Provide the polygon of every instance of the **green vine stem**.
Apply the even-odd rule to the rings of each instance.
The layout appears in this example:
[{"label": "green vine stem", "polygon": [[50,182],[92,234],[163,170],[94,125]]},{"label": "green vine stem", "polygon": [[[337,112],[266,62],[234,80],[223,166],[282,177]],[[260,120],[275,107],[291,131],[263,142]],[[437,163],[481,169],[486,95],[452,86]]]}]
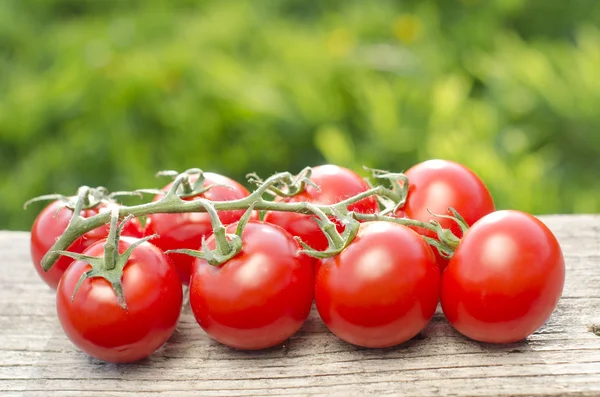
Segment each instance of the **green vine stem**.
[{"label": "green vine stem", "polygon": [[91,265],[91,269],[82,274],[75,287],[71,299],[72,302],[75,298],[78,291],[85,280],[91,278],[103,278],[110,283],[117,297],[117,300],[122,308],[127,310],[127,306],[123,292],[122,279],[124,268],[135,248],[149,240],[156,237],[156,235],[147,236],[136,240],[132,243],[122,255],[118,250],[121,233],[125,225],[133,216],[128,216],[118,225],[119,217],[118,210],[115,206],[112,211],[107,213],[110,215],[110,229],[109,234],[104,245],[104,255],[96,257],[67,251],[56,251],[60,255],[67,256],[75,260],[80,260],[86,262]]},{"label": "green vine stem", "polygon": [[217,213],[213,208],[207,207],[214,230],[219,230],[219,234],[214,231],[216,247],[214,250],[210,250],[206,241],[206,237],[203,237],[201,245],[201,251],[189,249],[179,249],[169,250],[164,253],[181,253],[206,260],[210,265],[217,266],[232,258],[240,252],[242,248],[242,236],[245,226],[249,221],[254,210],[254,204],[252,204],[240,219],[237,225],[235,234],[226,234],[226,230],[220,221]]},{"label": "green vine stem", "polygon": [[[190,185],[190,171],[202,173],[200,170],[194,169],[177,175],[169,190],[159,200],[134,206],[120,206],[116,215],[120,219],[130,216],[137,217],[158,213],[210,212],[218,221],[217,211],[245,210],[252,208],[259,211],[282,211],[314,215],[323,228],[330,243],[330,249],[320,254],[305,248],[306,253],[316,256],[333,255],[349,244],[356,234],[358,227],[348,219],[363,221],[373,220],[394,222],[408,226],[421,227],[437,233],[440,229],[435,222],[428,223],[402,218],[396,218],[379,214],[361,214],[348,212],[348,206],[370,196],[377,196],[397,204],[405,199],[397,190],[408,184],[402,174],[378,174],[379,178],[399,179],[404,183],[396,185],[392,182],[392,190],[380,185],[335,204],[327,205],[304,202],[288,202],[267,200],[263,196],[278,191],[301,192],[309,181],[310,170],[306,169],[296,176],[288,172],[276,173],[264,181],[254,178],[260,183],[250,195],[242,199],[229,201],[185,200],[181,197],[188,197],[190,187],[194,190],[200,189],[198,184]],[[49,270],[58,259],[61,251],[65,250],[80,236],[111,221],[111,212],[102,212],[85,219],[79,215],[81,211],[89,201],[89,187],[83,187],[79,189],[73,216],[67,228],[43,258],[41,264],[44,270]],[[223,224],[213,223],[215,232],[219,234],[221,257],[230,257],[231,253]],[[341,218],[344,218],[349,230],[340,235],[329,218]],[[448,253],[452,249],[445,244],[445,238],[440,238],[443,250]],[[169,176],[175,175],[170,172]]]}]

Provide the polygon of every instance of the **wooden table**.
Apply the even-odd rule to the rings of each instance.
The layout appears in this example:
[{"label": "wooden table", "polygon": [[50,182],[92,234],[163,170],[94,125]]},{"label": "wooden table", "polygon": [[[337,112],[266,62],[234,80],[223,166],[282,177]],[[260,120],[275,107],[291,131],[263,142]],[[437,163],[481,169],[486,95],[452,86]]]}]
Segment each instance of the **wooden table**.
[{"label": "wooden table", "polygon": [[189,308],[185,308],[177,330],[171,340],[150,358],[134,365],[116,365],[99,362],[76,350],[63,334],[55,314],[54,293],[38,279],[30,263],[28,234],[24,232],[0,232],[0,337],[0,396],[140,396],[325,395],[359,395],[488,396],[505,395],[600,396],[600,331],[590,326],[600,323],[600,216],[546,216],[542,218],[558,236],[566,257],[567,275],[564,293],[557,309],[546,325],[525,341],[508,345],[487,345],[471,341],[453,331],[439,311],[421,335],[405,344],[394,348],[369,350],[355,347],[340,341],[327,331],[314,310],[302,330],[283,345],[261,352],[239,352],[220,345],[207,337],[195,322]]}]

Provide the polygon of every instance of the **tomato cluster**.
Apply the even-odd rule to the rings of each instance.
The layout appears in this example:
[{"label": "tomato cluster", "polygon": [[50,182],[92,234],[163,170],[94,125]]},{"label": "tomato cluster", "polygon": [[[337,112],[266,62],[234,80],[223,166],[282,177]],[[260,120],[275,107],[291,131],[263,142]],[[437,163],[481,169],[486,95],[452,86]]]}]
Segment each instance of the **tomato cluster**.
[{"label": "tomato cluster", "polygon": [[[362,223],[339,252],[320,259],[310,253],[326,251],[333,243],[331,236],[323,232],[323,222],[303,211],[272,210],[265,201],[261,218],[255,210],[248,219],[241,221],[249,206],[217,213],[228,240],[240,237],[241,249],[223,263],[214,263],[208,253],[226,254],[216,232],[214,220],[207,212],[150,213],[143,228],[136,219],[126,219],[119,230],[115,257],[120,265],[107,267],[99,258],[110,256],[107,225],[81,235],[69,248],[76,260],[63,255],[47,273],[42,270],[41,259],[66,229],[74,210],[58,200],[39,213],[31,232],[31,257],[44,282],[57,289],[57,313],[64,331],[74,344],[90,355],[109,362],[129,362],[145,358],[166,342],[176,327],[182,304],[182,285],[189,284],[189,304],[198,323],[213,339],[233,348],[253,350],[274,346],[294,335],[306,321],[313,303],[326,326],[340,339],[359,346],[376,348],[396,345],[409,340],[425,328],[440,302],[444,315],[456,330],[476,341],[497,343],[513,342],[526,338],[547,320],[557,304],[564,282],[564,261],[559,244],[548,228],[534,216],[518,211],[495,211],[493,200],[484,183],[469,169],[451,161],[431,160],[416,165],[406,172],[406,194],[401,204],[384,214],[374,194],[349,203],[345,215],[352,214]],[[312,168],[309,181],[298,194],[276,196],[273,206],[304,202],[327,207],[369,191],[370,185],[353,171],[332,164]],[[217,174],[205,173],[199,190],[181,196],[182,201],[241,202],[251,194],[237,182]],[[78,216],[88,218],[119,204],[102,202],[98,207],[83,210]],[[329,216],[340,235],[350,226],[343,217]],[[205,253],[197,256],[167,252],[174,249],[190,249]],[[455,236],[452,245],[434,230],[450,231]],[[172,187],[168,185],[153,201],[159,202]],[[148,243],[135,239],[156,234]],[[443,245],[453,250],[451,255],[439,247]]]}]

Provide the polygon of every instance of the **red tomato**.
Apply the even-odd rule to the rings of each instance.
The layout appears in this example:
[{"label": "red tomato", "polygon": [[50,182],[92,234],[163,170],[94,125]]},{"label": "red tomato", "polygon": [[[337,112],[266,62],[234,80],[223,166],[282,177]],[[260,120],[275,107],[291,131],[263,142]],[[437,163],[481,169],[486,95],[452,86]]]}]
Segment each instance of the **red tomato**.
[{"label": "red tomato", "polygon": [[540,221],[531,215],[516,211],[499,211],[486,216],[472,226],[462,239],[442,277],[441,303],[445,316],[458,331],[474,340],[492,343],[509,343],[524,339],[540,327],[549,317],[556,306],[562,292],[565,274],[564,258],[558,242],[550,230]]},{"label": "red tomato", "polygon": [[[278,201],[291,202],[310,202],[318,204],[333,204],[368,190],[369,186],[359,175],[348,169],[333,165],[325,165],[312,168],[311,180],[321,188],[319,190],[308,184],[304,192],[289,198],[277,198]],[[312,248],[323,251],[328,248],[328,242],[325,235],[314,220],[312,215],[307,215],[290,212],[283,212],[271,211],[266,214],[265,221],[280,226],[295,236],[299,237]],[[378,211],[378,205],[375,196],[371,196],[349,206],[349,210],[361,213],[374,213]],[[338,231],[343,232],[343,226],[336,222]]]},{"label": "red tomato", "polygon": [[[43,257],[65,230],[73,214],[72,210],[65,206],[65,201],[54,201],[45,208],[37,217],[32,227],[30,238],[30,250],[33,263],[36,270],[44,282],[55,289],[64,272],[74,260],[65,256],[60,257],[49,271],[44,271],[41,266],[41,261]],[[76,253],[80,253],[96,242],[107,237],[109,230],[109,224],[90,231],[76,240],[67,250]],[[122,233],[123,236],[141,237],[143,233],[138,220],[134,218],[127,223]],[[110,211],[113,206],[101,204],[93,208],[81,211],[81,217],[88,218],[101,212]]]},{"label": "red tomato", "polygon": [[[84,281],[72,300],[75,287],[82,274],[92,268],[88,263],[77,260],[65,272],[58,286],[56,299],[58,316],[65,333],[76,346],[91,356],[105,361],[119,363],[136,361],[147,357],[166,342],[173,332],[179,317],[182,303],[182,288],[176,270],[160,250],[151,244],[146,242],[135,248],[124,269],[122,278],[123,294],[128,309],[121,308],[111,284],[103,278],[91,278]],[[88,248],[83,254],[100,257],[104,253],[103,240]],[[119,244],[119,252],[124,252],[135,240],[124,236]]]},{"label": "red tomato", "polygon": [[359,346],[377,348],[393,346],[405,342],[419,333],[427,324],[435,312],[439,297],[440,274],[430,248],[416,232],[402,225],[384,222],[363,222],[355,240],[336,257],[322,260],[317,268],[315,288],[315,299],[318,312],[328,328],[341,339]]},{"label": "red tomato", "polygon": [[[220,266],[212,266],[202,259],[197,259],[192,273],[189,292],[191,308],[198,323],[211,337],[230,347],[247,350],[257,350],[277,345],[292,336],[304,323],[311,309],[313,297],[313,272],[311,262],[305,255],[298,255],[299,247],[290,234],[277,226],[257,221],[249,221],[243,233],[243,249],[238,255]],[[208,247],[215,248],[214,236],[207,240]],[[234,233],[236,225],[229,225],[228,232]]]},{"label": "red tomato", "polygon": [[[205,212],[170,214],[161,213],[148,215],[146,235],[159,234],[157,238],[153,239],[152,243],[164,251],[175,249],[199,249],[204,236],[209,237],[212,233],[212,226],[209,214]],[[249,195],[247,189],[237,182],[227,177],[217,174],[206,172],[205,176],[204,187],[213,184],[218,184],[223,186],[214,186],[203,194],[187,199],[191,200],[202,198],[214,201],[230,201],[244,198]],[[194,258],[187,255],[176,253],[166,254],[177,268],[181,281],[185,284],[189,283],[192,265]],[[236,222],[243,216],[245,209],[235,211],[219,211],[219,218],[224,225]],[[155,196],[154,201],[159,200],[163,195]],[[168,190],[172,184],[168,184],[163,190]],[[198,177],[191,177],[191,182],[195,181]]]},{"label": "red tomato", "polygon": [[[465,219],[466,223],[470,226],[482,217],[494,211],[494,204],[490,193],[479,177],[466,167],[454,162],[443,160],[430,160],[418,164],[409,169],[405,174],[409,180],[409,193],[403,210],[405,216],[411,219],[427,222],[434,220],[438,221],[444,228],[449,228],[457,237],[461,237],[462,233],[457,223],[448,219],[436,217],[430,214],[428,210],[435,214],[452,215],[448,208],[453,207]],[[443,271],[448,261],[443,258],[434,250],[439,266]],[[434,233],[426,229],[415,228],[419,233],[431,237],[436,237]]]}]

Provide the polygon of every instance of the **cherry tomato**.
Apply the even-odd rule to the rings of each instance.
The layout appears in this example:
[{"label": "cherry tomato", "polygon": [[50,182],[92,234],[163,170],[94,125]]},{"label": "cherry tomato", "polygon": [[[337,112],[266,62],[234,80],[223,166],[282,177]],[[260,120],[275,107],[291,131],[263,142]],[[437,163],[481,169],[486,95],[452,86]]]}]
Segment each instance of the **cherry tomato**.
[{"label": "cherry tomato", "polygon": [[563,254],[556,238],[543,223],[531,215],[517,211],[498,211],[484,217],[472,226],[463,237],[442,277],[441,303],[445,316],[458,331],[474,340],[493,343],[509,343],[524,339],[544,324],[555,308],[562,292],[565,274]]},{"label": "cherry tomato", "polygon": [[[312,168],[312,173],[310,178],[320,189],[307,185],[304,192],[289,198],[277,198],[278,201],[291,202],[309,202],[319,204],[333,204],[368,190],[369,186],[359,175],[348,169],[333,165],[325,165]],[[285,212],[271,211],[266,214],[265,221],[282,227],[293,235],[298,236],[311,247],[317,250],[325,250],[328,246],[328,240],[311,215],[300,214],[291,212]],[[373,213],[378,211],[378,203],[373,195],[349,206],[349,210],[361,213]],[[336,221],[338,231],[343,232],[343,226]]]},{"label": "cherry tomato", "polygon": [[[212,226],[209,214],[205,212],[192,213],[169,214],[161,213],[149,215],[146,230],[147,235],[158,234],[158,238],[153,239],[152,243],[164,251],[175,249],[200,249],[202,238],[212,235]],[[216,185],[221,186],[214,186],[204,193],[187,199],[191,200],[203,198],[213,201],[230,201],[244,198],[249,195],[247,189],[237,182],[227,177],[214,173],[204,172],[205,181],[203,186]],[[176,267],[182,282],[187,285],[190,279],[191,269],[194,258],[187,255],[176,253],[166,254]],[[244,214],[244,210],[236,211],[219,211],[219,218],[223,224],[227,225],[238,221]],[[196,180],[198,176],[189,178],[192,183]],[[155,202],[163,196],[159,195],[154,198]],[[168,184],[163,190],[168,190],[172,184]]]},{"label": "cherry tomato", "polygon": [[[56,300],[58,317],[67,336],[76,346],[89,355],[104,361],[119,363],[136,361],[147,357],[166,342],[173,332],[180,314],[182,302],[182,288],[176,270],[161,251],[151,244],[146,242],[135,248],[124,269],[122,278],[123,294],[127,309],[122,308],[112,287],[108,281],[98,277],[85,279],[74,296],[74,290],[82,274],[92,268],[88,263],[77,260],[66,270],[58,286]],[[88,248],[83,254],[93,256],[100,256],[104,254],[103,240]],[[119,252],[123,253],[135,240],[122,236],[119,246]]]},{"label": "cherry tomato", "polygon": [[[33,263],[37,272],[45,283],[55,289],[60,279],[67,268],[74,260],[64,256],[59,259],[49,271],[44,271],[41,266],[41,260],[56,241],[64,232],[73,214],[72,210],[66,206],[65,201],[54,201],[47,206],[37,217],[32,227],[30,238],[30,250]],[[76,253],[80,253],[96,242],[107,237],[109,230],[109,224],[90,231],[76,240],[67,250]],[[123,236],[141,237],[143,233],[142,228],[138,220],[134,218],[127,223],[122,233]],[[102,203],[95,207],[81,211],[81,217],[88,218],[96,215],[100,212],[110,211],[113,205],[107,205]]]},{"label": "cherry tomato", "polygon": [[[311,261],[304,255],[298,255],[299,247],[288,232],[275,225],[250,220],[242,234],[243,244],[242,252],[220,266],[213,266],[200,259],[196,260],[191,278],[189,293],[191,307],[198,323],[212,338],[230,347],[246,350],[257,350],[277,345],[292,336],[304,323],[311,309],[313,297],[313,272]],[[210,248],[215,248],[214,236],[208,239],[207,243]],[[234,233],[236,225],[229,225],[228,233]]]},{"label": "cherry tomato", "polygon": [[315,299],[318,312],[328,328],[341,339],[355,345],[372,348],[390,347],[405,342],[419,333],[427,324],[435,312],[439,297],[440,274],[431,249],[416,232],[402,225],[384,222],[367,222],[362,224],[356,239],[336,257],[322,260],[317,269],[315,287]]},{"label": "cherry tomato", "polygon": [[[436,220],[445,228],[449,228],[457,237],[461,237],[462,233],[457,223],[452,220],[433,216],[429,211],[435,214],[452,215],[448,208],[453,207],[465,220],[469,226],[495,209],[492,197],[488,190],[480,178],[465,166],[451,161],[441,160],[430,160],[417,164],[404,173],[409,178],[409,192],[403,211],[405,216],[411,219],[427,222],[431,220]],[[446,267],[447,261],[434,250],[439,265],[442,270]],[[414,228],[421,234],[431,237],[436,237],[434,232],[421,228]]]}]

